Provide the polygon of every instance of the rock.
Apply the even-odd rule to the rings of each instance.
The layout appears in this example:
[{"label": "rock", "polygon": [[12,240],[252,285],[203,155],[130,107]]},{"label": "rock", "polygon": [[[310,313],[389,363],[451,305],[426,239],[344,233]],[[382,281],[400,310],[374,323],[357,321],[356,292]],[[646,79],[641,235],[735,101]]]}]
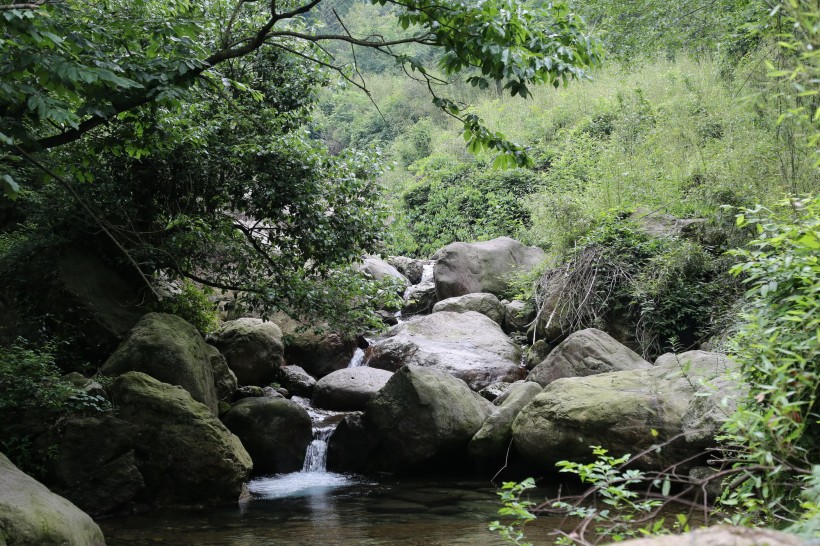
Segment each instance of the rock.
[{"label": "rock", "polygon": [[279,373],[278,382],[292,394],[297,396],[310,397],[316,384],[316,380],[301,367],[294,365],[288,365],[280,368]]},{"label": "rock", "polygon": [[518,387],[520,385],[527,383],[529,383],[524,380],[519,380],[510,384],[492,401],[494,406],[500,406]]},{"label": "rock", "polygon": [[404,292],[404,303],[401,310],[402,316],[406,318],[411,316],[427,314],[431,313],[434,305],[438,300],[435,284],[431,281],[411,286]]},{"label": "rock", "polygon": [[231,399],[238,386],[238,381],[235,375],[230,369],[224,356],[219,352],[217,348],[211,345],[206,345],[206,349],[210,363],[217,397],[219,401],[223,401]]},{"label": "rock", "polygon": [[402,256],[389,256],[386,261],[390,265],[394,267],[400,273],[408,279],[410,283],[414,285],[420,283],[423,275],[424,267],[430,261],[419,260]]},{"label": "rock", "polygon": [[329,329],[328,325],[321,323],[312,325],[308,319],[296,320],[283,313],[278,313],[271,319],[282,329],[285,348],[285,359],[288,365],[298,365],[314,377],[321,377],[331,372],[347,366],[357,346],[356,340]]},{"label": "rock", "polygon": [[712,503],[722,495],[723,488],[721,483],[722,479],[718,478],[712,479],[713,476],[718,473],[717,469],[705,466],[697,466],[690,469],[688,473],[688,477],[692,483],[703,483],[698,488],[697,493],[705,492],[707,496],[707,502]]},{"label": "rock", "polygon": [[434,271],[436,290],[440,300],[470,293],[487,292],[500,296],[508,289],[510,277],[515,274],[529,272],[543,262],[546,256],[543,251],[535,247],[526,247],[519,242],[507,237],[501,237],[489,241],[473,243],[465,243],[459,242],[448,245],[436,252],[432,259],[437,260]]},{"label": "rock", "polygon": [[90,396],[95,396],[107,399],[107,394],[101,383],[85,377],[81,374],[77,372],[72,372],[63,376],[63,379],[69,382],[75,388]]},{"label": "rock", "polygon": [[410,284],[407,278],[403,275],[394,267],[387,262],[375,256],[368,256],[363,261],[361,269],[365,274],[376,280],[391,279],[397,284],[397,292],[400,296]]},{"label": "rock", "polygon": [[219,331],[213,335],[213,344],[225,356],[228,366],[235,374],[240,385],[266,385],[274,380],[278,369],[284,362],[284,346],[282,340],[282,332],[276,324],[253,318],[242,318],[226,322]]},{"label": "rock", "polygon": [[255,475],[299,471],[302,467],[307,447],[312,439],[312,422],[306,410],[294,402],[288,400],[265,397],[243,399],[233,406],[223,417],[223,421],[230,431],[237,435],[253,460]]},{"label": "rock", "polygon": [[339,411],[348,411],[363,410],[374,394],[384,386],[393,374],[389,371],[362,366],[335,371],[319,380],[316,384],[312,399],[313,405],[323,409]]},{"label": "rock", "polygon": [[451,457],[450,462],[458,459],[457,454],[463,451],[488,414],[491,405],[470,390],[464,382],[442,371],[414,366],[404,366],[392,376],[385,386],[372,399],[368,405],[364,417],[366,427],[377,443],[376,456],[370,459],[378,466],[391,470],[403,469]]},{"label": "rock", "polygon": [[216,415],[218,402],[214,381],[211,359],[212,353],[202,337],[192,325],[180,317],[174,315],[158,313],[148,313],[136,324],[127,337],[100,369],[101,375],[116,376],[132,371],[144,373],[164,383],[180,386],[190,393],[194,399],[204,404]]},{"label": "rock", "polygon": [[512,438],[512,423],[518,414],[542,389],[538,384],[529,382],[521,382],[510,387],[509,392],[501,405],[494,410],[471,440],[468,446],[468,450],[471,456],[476,458],[493,459],[497,458],[503,459],[508,451]]},{"label": "rock", "polygon": [[127,510],[133,505],[164,506],[224,505],[236,502],[251,470],[251,458],[238,439],[202,404],[196,401],[184,389],[166,384],[140,372],[127,372],[114,380],[108,388],[118,413],[68,420],[43,441],[58,446],[58,454],[47,469],[61,493],[97,515]]},{"label": "rock", "polygon": [[348,415],[341,421],[328,440],[327,469],[336,472],[358,472],[364,470],[371,458],[370,454],[376,445],[376,440],[367,430],[361,413],[357,412]]},{"label": "rock", "polygon": [[545,386],[557,379],[565,377],[580,377],[610,372],[653,367],[652,364],[644,360],[632,350],[621,344],[604,332],[593,328],[590,328],[573,333],[548,354],[545,360],[533,368],[526,380]]},{"label": "rock", "polygon": [[753,546],[799,546],[807,544],[804,540],[797,536],[782,532],[763,528],[757,528],[722,526],[715,526],[699,529],[680,535],[663,535],[617,542],[618,546]]},{"label": "rock", "polygon": [[504,392],[511,384],[507,382],[498,382],[487,386],[480,390],[478,394],[488,401],[493,402],[500,396],[504,393]]},{"label": "rock", "polygon": [[202,405],[192,399],[186,391],[160,382],[140,372],[128,372],[115,380],[109,388],[120,418],[139,428],[139,441],[136,447],[140,461],[140,472],[144,476],[149,496],[157,504],[176,504],[209,505],[228,504],[236,501],[252,467],[251,459],[237,437],[230,433],[228,429]]},{"label": "rock", "polygon": [[535,319],[536,314],[533,302],[526,302],[518,300],[514,300],[504,304],[504,318],[502,326],[504,331],[509,334],[515,332],[525,333],[528,329]]},{"label": "rock", "polygon": [[68,500],[53,493],[41,483],[21,471],[4,455],[0,452],[0,544],[12,546],[93,546],[105,544],[102,532],[97,524],[86,514]]},{"label": "rock", "polygon": [[528,370],[532,370],[536,366],[542,362],[556,346],[548,343],[542,339],[537,339],[532,345],[528,347],[525,353],[525,365]]},{"label": "rock", "polygon": [[281,387],[275,387],[267,386],[262,388],[263,397],[273,398],[278,399],[290,399],[290,393],[285,389]]},{"label": "rock", "polygon": [[[590,445],[601,445],[614,456],[633,454],[666,441],[683,432],[683,418],[696,400],[696,393],[706,393],[704,385],[733,371],[729,361],[724,364],[711,363],[684,371],[676,368],[660,366],[587,376],[557,379],[551,383],[524,408],[513,423],[513,435],[516,447],[521,454],[541,467],[548,467],[560,460],[589,461],[591,456]],[[704,441],[688,442],[684,436],[666,446],[659,452],[652,450],[637,464],[646,468],[658,469],[702,452]],[[652,433],[653,428],[658,433],[656,438]]]},{"label": "rock", "polygon": [[234,393],[231,400],[233,403],[246,398],[257,398],[266,396],[265,392],[263,388],[258,386],[243,386],[237,388]]},{"label": "rock", "polygon": [[433,307],[433,312],[447,311],[461,313],[468,311],[474,311],[483,314],[501,326],[503,322],[505,310],[503,306],[495,295],[487,293],[472,293],[439,301]]},{"label": "rock", "polygon": [[705,221],[702,219],[682,219],[666,214],[644,208],[639,208],[626,219],[638,225],[639,230],[653,237],[664,238],[677,237],[691,232],[698,226],[702,225]]},{"label": "rock", "polygon": [[520,352],[518,346],[507,337],[496,323],[484,315],[474,312],[456,313],[444,311],[429,315],[417,317],[393,327],[369,347],[366,354],[366,364],[371,367],[395,371],[407,364],[438,369],[464,380],[475,391],[500,381],[510,382],[523,378],[523,371],[519,368]]}]

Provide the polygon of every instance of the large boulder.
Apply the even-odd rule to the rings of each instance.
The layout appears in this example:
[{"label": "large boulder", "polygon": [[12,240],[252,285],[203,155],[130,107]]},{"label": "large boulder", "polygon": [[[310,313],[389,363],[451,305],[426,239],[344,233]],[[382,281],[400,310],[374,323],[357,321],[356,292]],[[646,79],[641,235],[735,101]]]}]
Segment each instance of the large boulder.
[{"label": "large boulder", "polygon": [[512,438],[512,423],[518,414],[542,389],[538,384],[530,382],[522,382],[510,386],[502,403],[497,407],[493,411],[470,441],[468,448],[470,456],[481,459],[502,459],[508,451]]},{"label": "large boulder", "polygon": [[129,372],[117,378],[109,387],[113,402],[118,410],[117,417],[138,428],[139,441],[135,448],[138,454],[140,471],[145,480],[150,496],[156,504],[229,504],[237,499],[252,467],[252,461],[239,439],[235,436],[201,404],[192,399],[186,391],[160,382],[140,372]]},{"label": "large boulder", "polygon": [[327,469],[336,472],[358,472],[364,470],[368,465],[375,462],[371,456],[376,444],[376,440],[367,429],[362,413],[354,412],[347,415],[337,426],[328,440],[327,453]]},{"label": "large boulder", "polygon": [[228,367],[226,358],[221,354],[217,348],[212,345],[207,345],[206,349],[210,363],[217,397],[219,401],[226,401],[231,398],[238,387],[238,381],[235,374]]},{"label": "large boulder", "polygon": [[307,411],[296,403],[289,400],[266,397],[259,398],[245,398],[236,403],[223,417],[223,421],[230,431],[237,435],[253,460],[255,475],[298,471],[302,468],[307,447],[312,440],[312,423]]},{"label": "large boulder", "polygon": [[472,293],[446,299],[438,302],[433,306],[433,312],[449,311],[459,313],[470,311],[478,312],[486,316],[498,324],[502,325],[505,313],[505,308],[494,294],[487,293]]},{"label": "large boulder", "polygon": [[283,333],[276,324],[255,318],[241,318],[236,320],[226,322],[213,336],[212,343],[225,356],[228,366],[235,374],[240,385],[265,385],[275,380],[278,368],[284,363]]},{"label": "large boulder", "polygon": [[4,455],[0,452],[0,544],[11,546],[96,546],[105,544],[103,535],[97,524],[86,514],[68,500],[51,492],[47,487],[21,471]]},{"label": "large boulder", "polygon": [[252,461],[242,444],[204,405],[196,401],[182,388],[163,383],[141,372],[128,372],[115,379],[108,388],[118,413],[68,420],[44,441],[59,447],[57,455],[50,463],[49,474],[62,494],[93,514],[103,514],[129,510],[133,505],[162,506],[224,505],[236,502],[250,473]]},{"label": "large boulder", "polygon": [[311,397],[317,381],[301,367],[294,365],[286,365],[279,369],[278,382],[293,395],[307,397]]},{"label": "large boulder", "polygon": [[506,333],[520,332],[522,333],[527,331],[537,315],[535,309],[533,302],[526,302],[518,300],[514,300],[504,304],[504,315],[503,328]]},{"label": "large boulder", "polygon": [[214,383],[214,374],[211,360],[213,353],[197,330],[189,323],[178,316],[159,313],[151,313],[146,315],[136,324],[127,337],[100,369],[101,374],[109,376],[117,376],[130,371],[142,372],[164,383],[180,386],[190,393],[194,399],[206,405],[215,416],[217,412],[218,399]]},{"label": "large boulder", "polygon": [[491,409],[491,404],[470,390],[464,382],[442,371],[414,366],[404,366],[392,376],[385,386],[374,396],[368,405],[364,416],[365,424],[377,445],[372,461],[377,465],[389,470],[405,469],[436,460],[441,460],[463,452],[471,438],[481,426]]},{"label": "large boulder", "polygon": [[404,302],[401,310],[402,316],[406,318],[411,316],[429,314],[438,300],[436,287],[433,281],[428,281],[408,287],[404,294]]},{"label": "large boulder", "polygon": [[368,349],[365,363],[371,367],[395,371],[405,365],[410,365],[438,369],[464,380],[472,389],[477,391],[493,383],[501,381],[510,382],[523,378],[524,371],[519,367],[520,350],[516,344],[506,336],[496,323],[484,315],[474,312],[456,313],[445,311],[418,317],[393,327],[382,337],[375,341]]},{"label": "large boulder", "polygon": [[311,324],[308,319],[296,320],[281,312],[273,316],[271,320],[279,326],[283,334],[285,362],[289,365],[297,365],[313,376],[320,377],[339,369],[345,368],[350,361],[357,346],[355,339],[332,330],[325,323]]},{"label": "large boulder", "polygon": [[664,238],[678,237],[684,235],[693,233],[697,228],[705,223],[705,219],[683,219],[654,210],[643,208],[639,208],[626,219],[636,224],[639,230],[653,237]]},{"label": "large boulder", "polygon": [[565,377],[579,377],[611,372],[652,367],[652,364],[644,360],[637,354],[601,330],[590,328],[573,333],[548,354],[546,358],[532,369],[526,380],[545,386],[557,379]]},{"label": "large boulder", "polygon": [[396,289],[400,295],[410,284],[409,280],[393,266],[380,258],[373,256],[366,256],[360,268],[366,275],[376,280],[390,279],[396,283]]},{"label": "large boulder", "polygon": [[398,272],[405,276],[411,284],[417,284],[421,282],[424,272],[424,266],[431,262],[430,261],[420,260],[402,256],[389,256],[386,261],[389,264],[398,270]]},{"label": "large boulder", "polygon": [[454,242],[437,251],[433,258],[437,260],[434,270],[434,274],[437,293],[440,300],[470,293],[487,292],[500,296],[508,289],[510,277],[516,274],[529,272],[543,262],[546,256],[543,251],[535,247],[527,247],[519,242],[507,237],[501,237],[489,241],[473,243]]},{"label": "large boulder", "polygon": [[713,362],[684,370],[676,367],[659,366],[580,377],[563,378],[553,381],[523,409],[513,423],[513,438],[518,451],[541,468],[548,467],[560,460],[589,461],[591,457],[590,445],[601,445],[616,456],[628,453],[633,454],[678,437],[659,451],[651,450],[638,464],[644,467],[658,469],[701,453],[704,441],[689,442],[683,435],[683,419],[700,395],[710,395],[709,383],[733,372],[731,361]]},{"label": "large boulder", "polygon": [[374,394],[384,386],[393,374],[389,371],[362,366],[335,371],[319,380],[314,389],[312,401],[314,406],[328,410],[345,411],[363,410]]}]

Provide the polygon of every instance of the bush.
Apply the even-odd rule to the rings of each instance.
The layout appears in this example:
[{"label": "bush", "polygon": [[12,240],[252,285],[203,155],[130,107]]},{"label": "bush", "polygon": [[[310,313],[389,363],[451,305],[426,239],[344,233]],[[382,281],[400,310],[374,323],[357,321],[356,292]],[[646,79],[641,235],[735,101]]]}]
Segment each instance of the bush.
[{"label": "bush", "polygon": [[7,348],[0,347],[0,412],[12,410],[40,408],[59,408],[75,391],[71,384],[61,378],[61,373],[54,361],[55,348],[51,343],[38,348],[30,348],[23,339],[19,339],[15,344]]},{"label": "bush", "polygon": [[181,317],[193,325],[203,336],[216,330],[219,326],[219,321],[216,310],[216,305],[209,297],[214,291],[208,287],[201,288],[186,278],[181,284],[179,292],[161,300],[153,305],[153,311],[177,315]]}]

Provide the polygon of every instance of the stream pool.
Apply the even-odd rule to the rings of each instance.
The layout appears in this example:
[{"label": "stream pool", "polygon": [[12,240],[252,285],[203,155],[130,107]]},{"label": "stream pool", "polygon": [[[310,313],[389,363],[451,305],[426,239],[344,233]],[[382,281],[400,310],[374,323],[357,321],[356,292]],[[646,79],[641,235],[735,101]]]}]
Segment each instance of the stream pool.
[{"label": "stream pool", "polygon": [[[235,507],[181,511],[161,510],[140,515],[99,521],[109,546],[150,544],[256,546],[261,545],[459,545],[483,546],[505,544],[486,527],[496,516],[500,505],[495,487],[490,482],[411,480],[398,480],[392,477],[379,477],[378,481],[327,472],[301,472],[254,480],[248,484],[253,497]],[[541,518],[527,526],[527,539],[536,544],[551,544],[554,540],[546,534],[559,523],[556,519]],[[538,501],[548,495],[547,490],[535,490],[531,498]]]}]

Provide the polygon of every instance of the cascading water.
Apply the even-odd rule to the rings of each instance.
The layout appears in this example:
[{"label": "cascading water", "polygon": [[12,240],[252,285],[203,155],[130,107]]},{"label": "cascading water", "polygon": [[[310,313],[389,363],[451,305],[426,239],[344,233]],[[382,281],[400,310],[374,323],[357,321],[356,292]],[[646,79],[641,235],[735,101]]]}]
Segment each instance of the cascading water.
[{"label": "cascading water", "polygon": [[350,368],[357,367],[365,365],[364,361],[365,353],[361,348],[356,348],[356,349],[347,367]]},{"label": "cascading water", "polygon": [[324,427],[315,429],[313,433],[313,439],[307,449],[305,460],[303,465],[302,472],[327,472],[326,468],[328,440],[336,427]]}]

